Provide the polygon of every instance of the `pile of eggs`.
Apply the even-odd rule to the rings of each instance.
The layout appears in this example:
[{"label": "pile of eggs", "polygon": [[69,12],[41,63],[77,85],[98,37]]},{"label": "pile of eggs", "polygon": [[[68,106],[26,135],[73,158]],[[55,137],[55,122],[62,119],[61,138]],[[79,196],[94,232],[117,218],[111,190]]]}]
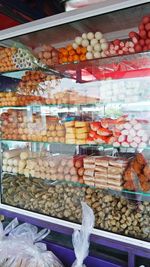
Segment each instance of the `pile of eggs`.
[{"label": "pile of eggs", "polygon": [[90,59],[106,57],[105,51],[107,51],[109,46],[108,42],[101,32],[95,32],[97,33],[90,32],[88,33],[83,33],[82,36],[79,36],[75,38],[73,45],[72,45],[74,49],[76,49],[80,46],[87,48],[86,59]]}]

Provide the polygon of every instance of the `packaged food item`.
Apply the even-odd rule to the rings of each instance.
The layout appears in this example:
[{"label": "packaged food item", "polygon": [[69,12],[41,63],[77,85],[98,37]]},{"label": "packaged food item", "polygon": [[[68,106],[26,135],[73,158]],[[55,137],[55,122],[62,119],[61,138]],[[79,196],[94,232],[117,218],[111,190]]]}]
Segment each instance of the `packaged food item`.
[{"label": "packaged food item", "polygon": [[75,262],[73,263],[72,267],[86,267],[83,263],[85,259],[88,255],[89,251],[89,237],[91,233],[94,226],[95,220],[93,211],[86,203],[82,202],[82,223],[80,231],[78,230],[74,230],[74,232],[72,238],[73,245],[76,258]]}]

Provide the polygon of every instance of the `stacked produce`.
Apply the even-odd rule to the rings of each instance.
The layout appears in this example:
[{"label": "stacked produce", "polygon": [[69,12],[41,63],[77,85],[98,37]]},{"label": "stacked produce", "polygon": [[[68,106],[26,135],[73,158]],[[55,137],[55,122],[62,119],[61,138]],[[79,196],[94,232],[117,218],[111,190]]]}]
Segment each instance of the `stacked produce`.
[{"label": "stacked produce", "polygon": [[47,76],[46,74],[41,71],[27,71],[26,70],[25,75],[23,75],[20,82],[18,86],[19,86],[20,91],[26,95],[35,94],[37,93],[38,89],[38,87],[39,83],[44,82],[46,80]]},{"label": "stacked produce", "polygon": [[115,141],[114,146],[132,147],[135,148],[145,148],[149,139],[149,132],[147,128],[148,124],[148,121],[144,121],[133,119],[134,120],[127,121],[124,123],[123,124],[121,123],[118,125],[116,125],[116,132],[118,129],[120,133],[119,135]]},{"label": "stacked produce", "polygon": [[65,123],[65,128],[66,132],[65,141],[67,144],[78,144],[78,145],[82,144],[86,144],[86,140],[88,136],[89,128],[89,123],[85,121],[68,121],[66,122]]},{"label": "stacked produce", "polygon": [[78,46],[74,44],[72,45],[67,45],[67,47],[61,48],[59,50],[59,62],[60,64],[70,62],[82,61],[86,60],[86,58],[87,48],[80,45]]},{"label": "stacked produce", "polygon": [[4,72],[16,70],[17,68],[17,67],[13,60],[13,57],[17,50],[18,49],[11,47],[13,48],[1,48],[0,53],[0,72]]},{"label": "stacked produce", "polygon": [[49,103],[49,99],[47,99],[41,96],[28,96],[22,95],[18,93],[14,92],[0,92],[0,106],[26,106],[34,103],[41,104],[47,104]]},{"label": "stacked produce", "polygon": [[2,203],[5,203],[14,206],[55,217],[75,222],[81,222],[82,213],[80,204],[83,200],[92,208],[95,214],[95,224],[97,228],[107,230],[116,233],[134,237],[146,240],[150,240],[149,225],[149,215],[150,203],[147,201],[139,201],[128,199],[122,196],[112,195],[106,191],[94,188],[84,187],[80,187],[73,185],[64,183],[58,184],[47,184],[42,180],[33,178],[32,180],[20,175],[15,176],[10,174],[5,174],[2,181],[3,190],[2,199]]},{"label": "stacked produce", "polygon": [[2,138],[4,139],[23,140],[47,142],[59,142],[64,143],[65,141],[65,128],[63,124],[60,124],[57,117],[45,116],[44,119],[41,115],[37,114],[29,114],[27,115],[26,111],[20,110],[11,110],[11,109],[1,115],[2,123],[1,132],[2,130]]},{"label": "stacked produce", "polygon": [[89,136],[87,140],[88,143],[103,144],[113,144],[115,140],[116,136],[120,135],[120,133],[119,131],[115,131],[115,125],[122,124],[126,121],[126,119],[123,115],[123,117],[119,117],[118,119],[105,118],[95,122],[95,121],[90,123],[90,127]]},{"label": "stacked produce", "polygon": [[16,66],[17,69],[24,69],[31,68],[33,69],[37,67],[37,61],[35,57],[34,59],[34,57],[30,52],[30,51],[23,48],[18,48],[12,58],[13,61]]},{"label": "stacked produce", "polygon": [[123,40],[115,39],[114,41],[110,42],[108,51],[105,52],[106,56],[122,55],[126,54],[135,53],[139,52],[146,51],[150,50],[150,15],[149,15],[142,17],[142,20],[139,25],[139,32],[130,32],[129,35],[129,39],[127,40]]},{"label": "stacked produce", "polygon": [[72,104],[76,105],[83,104],[93,104],[98,103],[100,99],[95,97],[89,96],[81,92],[81,93],[75,90],[69,89],[71,90],[63,90],[56,93],[54,92],[52,96],[51,103],[54,104]]},{"label": "stacked produce", "polygon": [[53,47],[50,45],[44,45],[41,47],[37,47],[34,51],[35,54],[40,61],[44,64],[48,66],[53,66],[57,64],[58,64],[59,60],[58,55],[58,50]]},{"label": "stacked produce", "polygon": [[119,146],[126,147],[141,148],[145,148],[148,142],[149,138],[148,121],[136,120],[137,119],[130,120],[125,116],[124,116],[117,119],[112,119],[108,118],[99,120],[101,121],[96,122],[92,122],[90,123],[90,127],[89,136],[87,140],[88,143],[99,144],[111,144],[115,147],[121,147]]},{"label": "stacked produce", "polygon": [[107,189],[107,188],[119,191],[123,189],[123,175],[128,164],[128,159],[122,158],[116,158],[105,156],[106,157],[96,156],[97,157],[91,156],[87,156],[89,157],[84,158],[84,174],[83,179],[85,184],[99,188]]},{"label": "stacked produce", "polygon": [[23,174],[26,178],[33,177],[42,179],[53,180],[63,180],[83,183],[83,175],[84,171],[83,166],[83,156],[76,156],[58,155],[59,156],[54,155],[50,155],[46,152],[39,153],[37,152],[32,152],[27,149],[13,149],[3,152],[3,165],[2,169],[4,173],[5,172],[16,174]]},{"label": "stacked produce", "polygon": [[139,32],[138,33],[134,32],[130,32],[129,37],[130,35],[130,37],[134,43],[134,48],[135,52],[139,52],[146,51],[150,50],[150,15],[146,15],[148,16],[144,16],[141,21],[138,28],[139,28]]},{"label": "stacked produce", "polygon": [[63,63],[77,61],[83,61],[87,59],[92,59],[97,58],[106,57],[105,51],[107,51],[108,47],[109,47],[108,42],[104,37],[102,33],[100,32],[92,33],[94,32],[91,32],[87,33],[83,33],[82,36],[77,36],[75,39],[73,44],[71,45],[69,45],[65,48],[60,48],[59,58],[59,62],[60,64]]},{"label": "stacked produce", "polygon": [[13,47],[11,48],[4,48],[0,50],[1,51],[0,60],[0,72],[12,71],[17,70],[28,68],[35,68],[36,66],[36,60],[28,50],[21,48],[17,48]]},{"label": "stacked produce", "polygon": [[[140,187],[144,192],[150,191],[150,165],[145,159],[143,155],[139,153],[132,159],[129,165],[124,174],[124,178],[125,182],[124,184],[124,188],[129,190],[138,191]],[[139,184],[140,182],[140,186]]]}]

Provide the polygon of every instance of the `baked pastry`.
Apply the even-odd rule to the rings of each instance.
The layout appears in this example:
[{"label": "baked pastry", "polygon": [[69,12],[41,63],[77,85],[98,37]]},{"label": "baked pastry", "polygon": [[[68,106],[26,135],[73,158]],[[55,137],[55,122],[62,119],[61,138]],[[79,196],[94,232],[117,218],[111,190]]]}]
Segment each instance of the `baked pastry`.
[{"label": "baked pastry", "polygon": [[96,171],[102,174],[107,174],[107,168],[100,166],[95,166],[95,171]]},{"label": "baked pastry", "polygon": [[65,124],[65,128],[74,127],[75,125],[75,121],[68,121],[63,124]]},{"label": "baked pastry", "polygon": [[89,124],[87,122],[83,121],[75,121],[75,128],[80,128],[85,127]]}]

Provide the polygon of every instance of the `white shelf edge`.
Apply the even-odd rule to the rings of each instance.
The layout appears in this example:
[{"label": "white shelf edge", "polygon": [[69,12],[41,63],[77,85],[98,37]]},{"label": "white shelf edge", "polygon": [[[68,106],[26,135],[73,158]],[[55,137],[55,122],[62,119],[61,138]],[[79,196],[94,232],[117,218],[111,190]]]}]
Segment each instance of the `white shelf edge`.
[{"label": "white shelf edge", "polygon": [[[36,213],[31,211],[27,211],[22,209],[3,204],[0,203],[0,209],[1,209],[22,215],[30,217],[36,219],[46,222],[59,225],[65,227],[73,229],[80,229],[80,224],[75,223],[59,219],[55,218],[49,216]],[[124,243],[136,246],[140,248],[145,248],[150,250],[150,244],[148,241],[144,241],[137,239],[132,238],[117,234],[108,232],[103,230],[93,229],[92,234],[97,236],[100,237],[98,238],[103,237],[121,242],[122,243]]]},{"label": "white shelf edge", "polygon": [[10,38],[29,33],[52,27],[71,22],[87,18],[98,15],[105,14],[105,13],[114,11],[126,8],[136,6],[142,4],[147,3],[147,0],[121,0],[123,1],[117,0],[109,0],[109,1],[91,5],[87,7],[67,12],[64,12],[60,14],[41,19],[21,25],[6,30],[2,30],[1,33],[0,37],[0,41]]}]

